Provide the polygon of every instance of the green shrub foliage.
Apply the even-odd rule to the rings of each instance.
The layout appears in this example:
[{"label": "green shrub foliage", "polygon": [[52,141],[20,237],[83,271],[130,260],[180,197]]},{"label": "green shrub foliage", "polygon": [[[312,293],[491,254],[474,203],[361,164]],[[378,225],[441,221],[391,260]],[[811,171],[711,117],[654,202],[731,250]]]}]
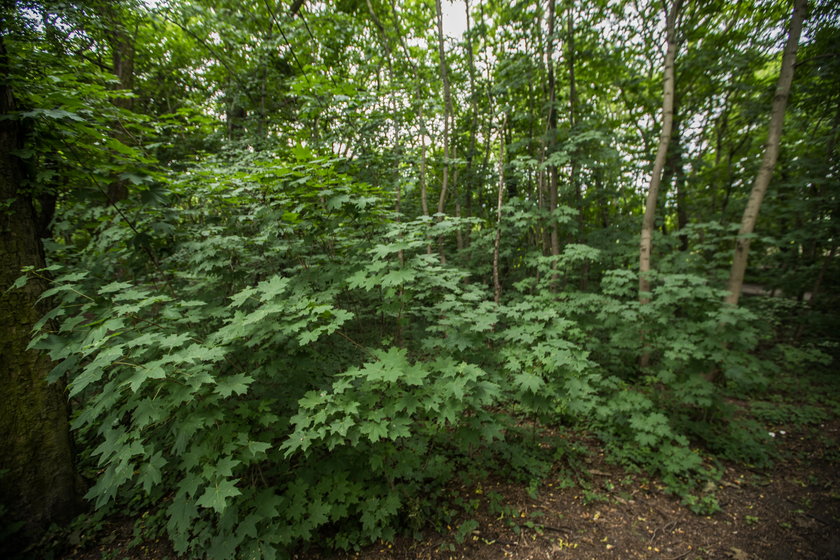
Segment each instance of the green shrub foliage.
[{"label": "green shrub foliage", "polygon": [[[34,343],[58,362],[51,377],[67,376],[75,412],[72,423],[86,450],[85,464],[94,480],[87,497],[100,509],[116,503],[161,510],[160,523],[179,552],[212,558],[278,558],[317,535],[335,548],[349,549],[438,522],[443,489],[462,467],[525,473],[525,479],[539,480],[552,458],[532,451],[536,442],[522,433],[520,425],[585,425],[596,429],[617,461],[659,472],[672,488],[688,497],[693,482],[712,475],[694,442],[726,448],[713,424],[727,422],[727,411],[706,374],[717,371],[731,384],[760,384],[762,365],[749,353],[759,339],[754,316],[745,310],[721,308],[720,293],[699,276],[665,273],[656,279],[653,304],[640,306],[634,294],[635,275],[624,269],[605,271],[598,292],[553,290],[551,273],[603,258],[598,249],[570,244],[557,259],[531,255],[526,262],[543,272],[541,283],[522,282],[497,306],[484,279],[472,276],[457,257],[444,264],[426,249],[443,233],[470,226],[470,219],[396,221],[386,210],[381,192],[336,170],[336,160],[309,158],[267,160],[238,153],[204,162],[170,181],[159,202],[138,205],[134,223],[90,214],[87,237],[51,246],[55,262],[83,261],[86,271],[57,264],[35,274],[53,278],[46,296],[59,304],[45,317]],[[652,358],[646,369],[638,369],[641,341]],[[138,244],[155,257],[137,266]]]},{"label": "green shrub foliage", "polygon": [[[659,29],[660,5],[640,4],[633,13],[644,25],[626,26],[623,4],[564,4],[551,35],[548,3],[470,2],[470,33],[435,40],[431,2],[169,2],[27,2],[4,3],[0,47],[4,134],[8,145],[0,216],[28,205],[45,246],[48,268],[26,272],[48,287],[32,344],[56,361],[50,379],[66,381],[82,472],[98,524],[115,510],[137,516],[188,558],[286,558],[310,542],[345,551],[427,529],[455,528],[447,543],[463,541],[475,528],[470,505],[453,490],[491,476],[516,481],[535,494],[548,473],[577,468],[567,429],[598,435],[610,460],[657,477],[698,513],[717,508],[711,485],[725,459],[765,466],[774,458],[769,433],[781,419],[808,426],[839,405],[826,393],[788,411],[767,388],[792,394],[802,388],[779,383],[778,372],[826,369],[837,352],[836,168],[837,8],[815,1],[803,38],[774,177],[751,240],[749,281],[788,295],[721,304],[739,219],[758,168],[779,58],[779,30],[788,27],[788,8],[779,3],[753,12],[725,4],[687,8],[679,17],[675,121],[656,212],[649,303],[639,303],[639,226],[661,118],[658,40],[639,40],[639,29]],[[511,518],[499,494],[486,494],[490,509]],[[553,49],[564,65],[544,64]]]}]

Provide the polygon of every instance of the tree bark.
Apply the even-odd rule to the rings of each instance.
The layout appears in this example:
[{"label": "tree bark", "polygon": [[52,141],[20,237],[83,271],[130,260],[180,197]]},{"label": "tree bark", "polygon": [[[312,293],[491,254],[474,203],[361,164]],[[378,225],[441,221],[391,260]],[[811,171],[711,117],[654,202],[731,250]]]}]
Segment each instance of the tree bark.
[{"label": "tree bark", "polygon": [[44,267],[45,261],[38,230],[38,219],[29,194],[21,186],[25,177],[25,168],[13,152],[21,147],[22,132],[15,118],[5,118],[15,111],[15,100],[9,83],[8,60],[3,42],[0,38],[0,202],[9,205],[0,217],[0,385],[4,393],[0,408],[0,431],[4,439],[0,462],[0,502],[13,519],[0,522],[23,522],[23,527],[17,545],[34,540],[53,522],[67,522],[79,511],[81,506],[69,435],[67,402],[61,384],[48,384],[46,377],[51,368],[50,360],[42,353],[27,349],[33,325],[41,318],[37,301],[44,288],[43,284],[35,281],[20,289],[8,290],[25,266]]},{"label": "tree bark", "polygon": [[[413,60],[403,35],[396,2],[392,0],[391,5],[391,12],[394,22],[397,40],[402,50],[406,60],[412,68],[413,73],[416,78],[415,83],[415,98],[418,108],[418,118],[420,129],[421,152],[419,174],[420,198],[422,212],[424,217],[429,217],[426,171],[427,163],[427,150],[425,139],[428,130],[426,126],[423,104],[423,98],[421,84],[421,76],[419,70]],[[427,253],[431,254],[431,244],[427,248]]]},{"label": "tree bark", "polygon": [[[119,7],[105,3],[104,20],[108,28],[107,37],[111,53],[113,72],[118,80],[118,89],[125,91],[131,91],[134,87],[135,37],[127,32],[123,18],[119,12]],[[127,181],[122,179],[116,179],[107,186],[108,203],[112,204],[127,199],[129,194]],[[121,122],[116,122],[113,135],[121,142],[128,145],[133,144],[130,134]],[[124,110],[133,110],[133,97],[114,99],[114,105]]]},{"label": "tree bark", "polygon": [[496,221],[496,229],[494,242],[493,265],[494,302],[500,305],[502,288],[500,277],[499,260],[501,233],[501,224],[503,200],[505,187],[504,162],[505,158],[505,140],[504,131],[507,119],[505,115],[501,128],[499,136],[500,141],[498,169],[499,180],[497,194]]},{"label": "tree bark", "polygon": [[759,213],[762,201],[770,183],[778,156],[785,110],[792,82],[799,39],[801,34],[804,16],[807,6],[807,0],[795,0],[786,44],[784,48],[781,69],[772,105],[768,136],[761,165],[752,188],[750,196],[742,218],[728,284],[728,294],[725,299],[726,304],[738,305],[747,263],[751,239]]},{"label": "tree bark", "polygon": [[674,67],[677,48],[676,35],[676,21],[682,0],[675,0],[667,14],[666,25],[667,46],[664,65],[663,121],[658,150],[651,176],[643,220],[640,243],[639,288],[639,297],[642,304],[649,303],[650,284],[648,275],[651,268],[651,261],[652,239],[659,190],[672,132],[674,112],[674,99],[675,83]]},{"label": "tree bark", "polygon": [[[566,14],[567,31],[566,38],[567,45],[566,56],[569,84],[569,116],[570,132],[572,136],[576,134],[578,103],[578,98],[576,84],[575,63],[574,1],[567,3]],[[578,153],[575,149],[571,155],[569,181],[574,194],[577,213],[577,232],[574,238],[575,242],[584,243],[586,220],[582,188],[578,179]],[[588,291],[588,281],[590,265],[588,260],[582,264],[580,283],[580,290]]]},{"label": "tree bark", "polygon": [[[439,215],[444,213],[447,193],[449,186],[450,156],[450,136],[453,118],[453,107],[445,53],[444,38],[442,24],[443,18],[441,0],[436,0],[437,31],[440,74],[443,86],[444,110],[443,153],[444,160],[443,164],[441,188],[437,210]],[[438,243],[441,262],[445,264],[446,260],[443,245],[443,239],[439,238]]]},{"label": "tree bark", "polygon": [[[677,217],[677,228],[679,233],[680,247],[680,251],[686,252],[689,248],[689,244],[688,235],[684,232],[689,220],[688,215],[686,195],[686,179],[685,172],[680,156],[680,160],[675,170],[675,183],[676,195]],[[680,154],[682,151],[682,146],[681,139],[677,136],[677,140],[680,144]]]},{"label": "tree bark", "polygon": [[[569,2],[566,10],[567,28],[566,41],[567,45],[566,58],[569,83],[569,122],[571,134],[574,134],[577,123],[577,111],[578,101],[575,72],[575,46],[573,2]],[[578,212],[578,231],[575,237],[577,242],[581,242],[584,233],[585,219],[582,191],[577,178],[577,154],[572,152],[570,162],[570,184],[575,197],[575,202]]]},{"label": "tree bark", "polygon": [[[464,209],[467,217],[472,217],[472,208],[473,186],[475,182],[474,162],[477,151],[477,132],[479,120],[477,102],[478,95],[475,84],[475,77],[476,71],[473,51],[470,10],[470,0],[465,0],[465,13],[466,31],[464,35],[468,66],[468,74],[470,97],[471,116],[469,145],[466,156],[466,162],[464,188],[463,196],[464,200]],[[470,231],[468,228],[463,234],[462,248],[470,246]]]},{"label": "tree bark", "polygon": [[[549,105],[548,122],[548,153],[550,158],[555,149],[557,120],[556,109],[556,88],[553,57],[554,49],[555,19],[555,0],[549,0],[548,9],[548,32],[546,52],[546,58],[548,85],[548,101]],[[550,245],[551,255],[555,257],[559,255],[559,235],[557,223],[554,213],[558,205],[558,171],[556,165],[549,165],[548,209],[551,214]]]}]

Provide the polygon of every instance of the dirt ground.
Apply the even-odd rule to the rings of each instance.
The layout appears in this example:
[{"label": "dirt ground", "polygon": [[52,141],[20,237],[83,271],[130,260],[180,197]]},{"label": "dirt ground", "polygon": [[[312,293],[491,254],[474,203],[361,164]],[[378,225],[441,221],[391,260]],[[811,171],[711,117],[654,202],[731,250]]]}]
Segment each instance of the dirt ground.
[{"label": "dirt ground", "polygon": [[[404,537],[393,543],[381,543],[355,553],[337,555],[318,551],[316,547],[296,553],[295,560],[514,559],[518,560],[565,559],[642,559],[689,560],[712,559],[751,560],[840,560],[840,422],[836,419],[820,425],[780,428],[775,434],[782,456],[772,469],[761,471],[730,465],[717,485],[704,489],[717,497],[722,510],[708,517],[694,514],[656,482],[639,475],[631,475],[605,461],[596,451],[587,456],[571,478],[567,467],[561,466],[531,495],[524,488],[499,482],[459,488],[463,504],[471,504],[471,511],[463,516],[478,523],[452,527],[448,535],[428,532],[419,539]],[[165,541],[145,542],[130,548],[131,522],[115,522],[96,545],[65,555],[65,560],[177,558]]]}]

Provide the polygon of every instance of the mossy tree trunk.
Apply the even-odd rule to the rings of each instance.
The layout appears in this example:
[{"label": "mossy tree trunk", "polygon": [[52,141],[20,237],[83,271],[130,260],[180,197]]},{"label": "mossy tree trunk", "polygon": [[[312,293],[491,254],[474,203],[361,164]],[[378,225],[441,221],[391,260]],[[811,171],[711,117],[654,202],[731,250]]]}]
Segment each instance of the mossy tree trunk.
[{"label": "mossy tree trunk", "polygon": [[0,457],[0,503],[5,509],[1,523],[23,522],[22,530],[15,541],[0,546],[7,548],[35,539],[50,523],[67,521],[80,510],[78,478],[74,470],[68,423],[68,404],[61,384],[48,384],[46,378],[51,366],[49,359],[40,352],[27,349],[33,325],[41,317],[36,300],[44,290],[43,284],[33,282],[21,289],[8,290],[25,266],[44,267],[44,256],[39,234],[39,221],[31,196],[21,188],[25,170],[20,160],[11,153],[20,147],[22,133],[16,120],[2,118],[14,111],[14,99],[8,78],[8,63],[4,45],[0,37],[0,159],[0,263],[0,385],[3,395],[0,405],[0,433],[4,439]]}]

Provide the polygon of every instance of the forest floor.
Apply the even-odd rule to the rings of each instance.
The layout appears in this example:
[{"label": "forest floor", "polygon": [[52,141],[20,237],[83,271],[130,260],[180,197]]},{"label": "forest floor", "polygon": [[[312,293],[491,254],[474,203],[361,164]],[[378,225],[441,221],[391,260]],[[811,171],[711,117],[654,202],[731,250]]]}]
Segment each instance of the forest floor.
[{"label": "forest floor", "polygon": [[[840,559],[840,419],[835,415],[821,423],[772,426],[780,456],[771,469],[758,470],[736,465],[726,466],[720,481],[703,489],[716,497],[722,509],[708,516],[694,514],[656,481],[609,463],[598,450],[597,442],[583,435],[574,436],[578,447],[590,450],[578,456],[573,472],[568,464],[559,464],[535,491],[500,481],[453,489],[461,495],[461,525],[450,527],[451,531],[427,532],[418,539],[407,537],[369,547],[357,553],[333,555],[313,549],[295,554],[296,560],[521,559],[661,559],[672,560],[723,559],[739,560]],[[62,557],[66,560],[178,559],[165,541],[133,541],[132,520],[107,521],[97,541]]]}]

